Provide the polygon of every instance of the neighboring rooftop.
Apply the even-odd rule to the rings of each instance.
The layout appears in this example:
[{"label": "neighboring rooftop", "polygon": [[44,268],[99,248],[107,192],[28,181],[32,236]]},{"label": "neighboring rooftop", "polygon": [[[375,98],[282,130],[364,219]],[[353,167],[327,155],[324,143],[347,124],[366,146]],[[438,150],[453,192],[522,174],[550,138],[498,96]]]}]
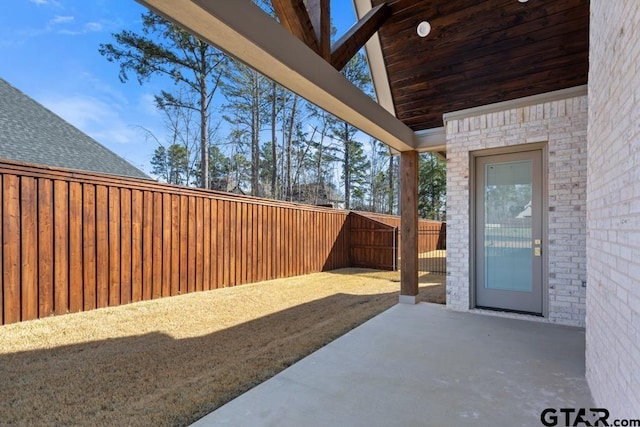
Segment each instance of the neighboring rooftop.
[{"label": "neighboring rooftop", "polygon": [[0,159],[87,171],[139,178],[150,179],[147,175],[116,154],[105,147],[4,80],[0,77]]}]

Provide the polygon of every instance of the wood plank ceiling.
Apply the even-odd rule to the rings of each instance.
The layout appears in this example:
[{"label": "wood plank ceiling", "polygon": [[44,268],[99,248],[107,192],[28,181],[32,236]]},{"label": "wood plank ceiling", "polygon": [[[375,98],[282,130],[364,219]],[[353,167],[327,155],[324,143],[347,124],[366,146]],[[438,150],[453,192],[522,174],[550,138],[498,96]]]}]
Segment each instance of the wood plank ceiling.
[{"label": "wood plank ceiling", "polygon": [[[304,41],[339,70],[377,28],[397,118],[416,131],[440,127],[445,113],[586,84],[588,71],[589,0],[532,0],[522,3],[518,0],[372,0],[372,5],[377,12],[376,20],[364,18],[332,47],[330,53],[319,43],[324,41],[317,30],[315,41]],[[273,0],[281,22],[300,38],[309,37],[314,26],[308,20],[316,20],[318,3],[328,8],[327,0],[303,0],[311,19],[299,11],[302,0]],[[416,34],[416,27],[424,19],[431,24],[431,33],[423,39]],[[295,11],[297,18],[286,18],[287,7],[291,16]],[[354,35],[356,27],[360,27],[358,38]],[[348,52],[336,53],[346,46]],[[304,22],[296,24],[302,15]]]},{"label": "wood plank ceiling", "polygon": [[[588,50],[589,0],[530,0],[523,4],[516,0],[386,0],[392,12],[379,31],[381,43],[397,117],[415,131],[442,126],[442,115],[445,113],[586,84],[588,71]],[[416,32],[417,24],[425,19],[432,25],[431,34],[421,39]],[[382,4],[383,0],[374,0],[373,5]]]}]

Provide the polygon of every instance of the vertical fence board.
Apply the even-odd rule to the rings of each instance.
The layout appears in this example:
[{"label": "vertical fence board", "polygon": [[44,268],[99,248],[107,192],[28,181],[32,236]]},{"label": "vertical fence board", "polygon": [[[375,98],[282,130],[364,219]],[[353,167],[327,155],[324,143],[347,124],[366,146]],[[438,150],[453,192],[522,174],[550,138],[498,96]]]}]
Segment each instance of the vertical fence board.
[{"label": "vertical fence board", "polygon": [[309,230],[312,234],[312,236],[315,235],[315,230],[311,231],[308,227],[308,219],[313,214],[309,211],[302,211],[300,217],[299,229],[300,231],[299,240],[301,248],[300,274],[304,274],[310,272],[309,265],[309,258],[310,252],[308,246],[309,242],[313,238],[305,238],[305,230]]},{"label": "vertical fence board", "polygon": [[299,233],[298,224],[298,212],[292,208],[290,211],[290,225],[291,265],[291,273],[294,277],[298,275],[298,268],[300,256],[299,257],[300,252],[299,241],[298,237]]},{"label": "vertical fence board", "polygon": [[203,281],[203,290],[210,290],[211,288],[210,272],[211,258],[211,201],[208,199],[203,199],[203,224],[202,228],[203,236],[203,252],[202,256],[203,262],[202,268],[203,272],[202,283]]},{"label": "vertical fence board", "polygon": [[209,218],[211,222],[211,234],[210,267],[210,274],[209,278],[211,282],[209,289],[216,289],[218,286],[218,266],[219,262],[218,253],[218,201],[215,199],[211,199],[211,215]]},{"label": "vertical fence board", "polygon": [[236,217],[236,202],[229,202],[229,209],[226,223],[229,231],[225,237],[228,239],[228,253],[229,251],[228,268],[229,272],[227,286],[235,286],[236,254],[236,236],[237,234],[235,217]]},{"label": "vertical fence board", "polygon": [[[331,248],[335,245],[337,238],[337,234],[334,234],[334,239],[329,240],[329,235],[326,233],[329,233],[329,230],[334,230],[334,225],[333,221],[334,215],[327,215],[325,218],[325,238],[327,238],[327,248]],[[332,265],[332,257],[330,252],[328,252],[326,260],[323,266],[323,271],[331,269]]]},{"label": "vertical fence board", "polygon": [[171,273],[171,294],[172,296],[180,294],[180,196],[173,194],[175,195],[171,195]]},{"label": "vertical fence board", "polygon": [[179,292],[185,295],[188,291],[187,287],[188,273],[188,200],[187,196],[180,196],[180,231],[179,229],[180,237],[180,277]]},{"label": "vertical fence board", "polygon": [[282,252],[283,265],[281,273],[280,272],[279,277],[288,276],[292,275],[291,274],[289,253],[290,247],[290,211],[288,208],[282,209],[281,227],[282,239],[282,244],[281,248]]},{"label": "vertical fence board", "polygon": [[318,265],[323,253],[321,248],[323,240],[320,235],[321,231],[318,227],[320,226],[319,222],[323,214],[319,212],[313,212],[313,216],[310,220],[309,228],[316,230],[316,236],[315,242],[310,242],[309,246],[311,253],[310,267],[312,272],[319,272],[320,270]]},{"label": "vertical fence board", "polygon": [[306,243],[309,239],[304,239],[305,230],[303,226],[304,225],[306,216],[309,214],[308,211],[298,211],[298,227],[297,242],[299,250],[300,255],[298,265],[298,270],[297,272],[299,276],[305,271],[306,263],[306,257],[308,256],[308,252],[306,249]]},{"label": "vertical fence board", "polygon": [[4,244],[3,237],[4,222],[3,211],[3,203],[4,201],[3,196],[4,190],[3,177],[6,175],[0,174],[0,188],[3,191],[0,191],[0,325],[3,325],[5,323],[4,316],[4,309],[5,311],[4,302],[4,253],[3,248]]},{"label": "vertical fence board", "polygon": [[298,235],[298,217],[297,213],[294,209],[290,209],[290,226],[289,230],[290,240],[290,255],[291,275],[296,276],[298,275],[297,271],[299,258],[297,255],[299,250],[297,237]]},{"label": "vertical fence board", "polygon": [[297,241],[297,217],[296,213],[293,209],[289,209],[289,223],[288,227],[289,235],[289,260],[290,262],[289,267],[289,271],[290,275],[295,276],[297,275],[297,258],[300,258],[293,254],[298,254]]},{"label": "vertical fence board", "polygon": [[280,255],[283,261],[282,270],[279,275],[280,277],[287,276],[291,275],[289,254],[290,246],[290,210],[287,208],[283,208],[281,211],[281,223],[280,221],[281,229],[282,243]]},{"label": "vertical fence board", "polygon": [[109,303],[109,200],[107,187],[99,184],[96,188],[96,282],[97,292],[96,299],[98,308],[108,307]]},{"label": "vertical fence board", "polygon": [[258,205],[254,204],[251,204],[252,212],[252,222],[250,222],[252,237],[251,242],[252,240],[252,262],[251,266],[249,270],[249,281],[254,282],[259,281],[259,274],[260,266],[259,262],[258,227]]},{"label": "vertical fence board", "polygon": [[228,262],[229,276],[227,286],[234,286],[236,282],[236,239],[237,235],[236,224],[236,202],[229,202],[229,207],[227,221],[227,225],[229,232],[227,237],[228,241],[228,247],[229,257]]},{"label": "vertical fence board", "polygon": [[163,247],[162,243],[163,239],[163,218],[162,197],[162,193],[156,192],[153,195],[153,250],[152,297],[154,299],[162,296],[162,268],[163,260],[162,256]]},{"label": "vertical fence board", "polygon": [[121,189],[120,193],[121,209],[121,243],[120,262],[121,282],[120,286],[121,304],[126,304],[131,302],[131,294],[132,290],[131,281],[131,269],[132,265],[131,258],[131,234],[132,230],[131,223],[131,191],[128,189]]},{"label": "vertical fence board", "polygon": [[[54,183],[54,310],[55,314],[65,314],[68,310],[69,275],[68,268],[68,240],[69,236],[68,231],[68,183],[63,181],[56,180]],[[6,200],[7,193],[5,191],[5,200]],[[5,201],[5,208],[8,203]]]},{"label": "vertical fence board", "polygon": [[256,217],[255,212],[255,205],[252,203],[247,205],[247,215],[245,219],[247,227],[247,263],[245,283],[251,283],[256,281],[257,262],[256,245],[256,226],[255,222]]},{"label": "vertical fence board", "polygon": [[[320,248],[322,254],[325,260],[328,260],[327,248],[331,243],[329,239],[327,221],[328,215],[324,214],[320,216],[319,225],[321,231]],[[319,264],[319,270],[321,271],[325,269],[326,261]]]},{"label": "vertical fence board", "polygon": [[163,297],[171,295],[171,250],[173,242],[172,241],[172,229],[171,224],[172,220],[171,201],[171,195],[165,192],[162,196],[162,251],[162,260],[162,295]]},{"label": "vertical fence board", "polygon": [[241,278],[242,270],[241,272],[243,253],[241,250],[243,240],[241,226],[242,228],[242,202],[235,203],[236,210],[234,220],[235,218],[235,260],[236,264],[234,286],[242,283]]},{"label": "vertical fence board", "polygon": [[36,319],[38,315],[38,285],[37,281],[38,273],[37,238],[37,181],[31,177],[22,177],[20,197],[21,201],[20,213],[21,239],[21,262],[22,266],[21,279],[21,320],[29,320]]},{"label": "vertical fence board", "polygon": [[279,223],[280,207],[275,207],[271,210],[272,218],[272,232],[273,244],[270,250],[271,263],[272,273],[271,278],[276,278],[279,270],[279,264],[281,261],[282,257],[278,256],[280,248],[280,232]]},{"label": "vertical fence board", "polygon": [[251,204],[243,203],[241,221],[243,239],[242,237],[242,254],[241,258],[242,266],[241,283],[243,284],[248,282],[250,264],[252,260],[251,257],[251,227],[250,223],[251,211]]},{"label": "vertical fence board", "polygon": [[76,181],[69,184],[69,310],[72,312],[78,312],[83,310],[83,276],[82,235],[82,230],[83,226],[82,219],[83,214],[82,209],[82,185]]},{"label": "vertical fence board", "polygon": [[274,278],[279,278],[284,269],[285,257],[283,254],[282,248],[284,247],[284,240],[283,238],[284,228],[282,225],[284,214],[283,216],[284,209],[279,206],[276,210],[276,221],[275,219],[277,242],[273,252],[274,262],[275,260],[274,269]]},{"label": "vertical fence board", "polygon": [[238,285],[242,283],[242,262],[244,257],[242,249],[243,238],[242,229],[243,226],[242,213],[243,202],[237,202],[236,205],[236,210],[234,219],[236,232],[235,237],[235,259],[236,263],[234,285]]},{"label": "vertical fence board", "polygon": [[114,187],[109,187],[108,191],[109,195],[109,276],[109,306],[116,306],[120,304],[120,242],[121,219],[120,210],[120,192],[118,188]]},{"label": "vertical fence board", "polygon": [[229,202],[223,201],[217,201],[217,208],[216,229],[217,233],[217,257],[216,271],[217,281],[216,286],[217,288],[224,287],[226,284],[225,272],[228,272],[227,263],[228,252],[225,248],[225,236],[227,228],[225,221],[225,209]]},{"label": "vertical fence board", "polygon": [[[54,229],[53,216],[53,182],[49,179],[41,179],[38,179],[38,260],[39,264],[38,273],[38,317],[45,317],[49,316],[53,313],[54,301],[54,278],[53,233]],[[2,322],[2,302],[0,297],[0,325]]]},{"label": "vertical fence board", "polygon": [[143,222],[143,203],[142,192],[138,190],[132,190],[131,199],[131,229],[132,233],[131,244],[132,275],[131,280],[131,302],[137,302],[142,300],[143,262],[143,236],[142,232]]},{"label": "vertical fence board", "polygon": [[260,237],[262,244],[259,250],[260,250],[262,269],[262,276],[261,280],[269,280],[270,260],[267,248],[269,236],[270,222],[269,212],[272,208],[268,206],[260,205],[259,207],[261,214],[261,222],[262,232]]},{"label": "vertical fence board", "polygon": [[20,269],[21,261],[20,257],[21,253],[20,244],[21,239],[20,220],[20,177],[13,175],[4,175],[3,180],[3,209],[3,278],[4,320],[4,324],[19,322],[21,314],[20,289]]},{"label": "vertical fence board", "polygon": [[287,265],[286,276],[295,276],[295,269],[294,264],[295,260],[293,259],[294,249],[294,241],[293,239],[295,231],[294,220],[294,213],[292,209],[288,208],[286,209],[287,213],[286,229],[287,237]]},{"label": "vertical fence board", "polygon": [[153,291],[153,217],[154,213],[153,206],[153,193],[149,191],[143,191],[143,198],[142,233],[142,254],[143,258],[142,273],[142,296],[143,300],[148,300],[152,299]]},{"label": "vertical fence board", "polygon": [[265,226],[267,227],[267,231],[265,233],[264,242],[265,240],[264,255],[264,260],[267,268],[266,275],[266,280],[271,280],[273,277],[273,257],[272,250],[275,246],[276,242],[274,222],[275,208],[270,206],[265,207],[264,214],[266,218]]},{"label": "vertical fence board", "polygon": [[262,234],[263,232],[263,223],[264,219],[263,214],[263,205],[256,205],[256,245],[255,243],[256,252],[255,256],[257,265],[256,272],[256,278],[259,282],[265,280],[264,273],[263,246]]},{"label": "vertical fence board", "polygon": [[96,232],[96,209],[95,186],[91,184],[84,184],[83,187],[83,275],[83,290],[84,294],[83,303],[83,310],[90,310],[96,308]]},{"label": "vertical fence board", "polygon": [[337,224],[338,216],[336,215],[329,215],[327,219],[327,223],[329,228],[333,234],[333,238],[328,246],[327,266],[325,270],[333,269],[335,256],[332,254],[334,248],[337,248],[339,237],[337,228]]},{"label": "vertical fence board", "polygon": [[[338,215],[330,215],[327,219],[329,229],[333,231],[334,237],[330,245],[330,249],[337,248],[339,241],[339,236],[337,230],[337,223]],[[330,252],[328,256],[325,270],[329,270],[334,268],[334,262],[335,256]]]},{"label": "vertical fence board", "polygon": [[[337,234],[335,234],[335,230],[333,222],[334,215],[325,215],[324,221],[325,239],[325,251],[326,259],[322,266],[322,270],[325,271],[330,269],[332,260],[331,252],[331,248],[334,246],[337,239]],[[333,233],[333,238],[330,238],[329,232]]]},{"label": "vertical fence board", "polygon": [[188,200],[188,230],[187,234],[188,240],[187,260],[188,264],[187,287],[187,291],[190,293],[195,291],[196,287],[196,276],[195,272],[196,264],[196,232],[195,228],[196,224],[196,207],[195,198],[189,195]]},{"label": "vertical fence board", "polygon": [[280,207],[275,207],[272,211],[273,216],[272,221],[273,227],[272,234],[274,239],[274,243],[270,251],[271,257],[272,273],[272,278],[277,278],[280,270],[280,265],[282,258],[281,256],[278,256],[280,251],[280,235],[281,231],[279,226],[280,212]]},{"label": "vertical fence board", "polygon": [[299,210],[294,210],[295,220],[295,228],[296,232],[295,237],[294,253],[298,255],[293,257],[296,263],[295,275],[300,275],[302,272],[302,267],[305,255],[302,244],[303,243],[302,234],[303,236],[302,224],[301,226],[303,212]]},{"label": "vertical fence board", "polygon": [[[310,255],[311,257],[310,242],[313,240],[318,240],[320,239],[304,238],[304,234],[302,234],[301,239],[304,247],[303,270],[305,272],[310,272],[314,271],[310,267]],[[302,231],[303,233],[307,230],[313,230],[313,235],[318,231],[313,229],[313,226],[310,227],[310,219],[313,215],[313,212],[308,211],[304,212],[303,219]]]},{"label": "vertical fence board", "polygon": [[203,198],[195,198],[195,218],[193,231],[195,243],[195,291],[203,291],[203,211],[204,211],[203,204]]},{"label": "vertical fence board", "polygon": [[329,257],[330,261],[329,265],[329,269],[333,269],[336,268],[336,258],[335,254],[340,252],[340,247],[339,224],[339,216],[335,215],[331,215],[330,220],[331,224],[331,228],[335,234],[332,245],[332,252]]},{"label": "vertical fence board", "polygon": [[272,262],[270,250],[274,243],[274,239],[272,225],[272,215],[274,208],[270,206],[262,206],[263,224],[263,235],[262,240],[263,244],[262,249],[262,258],[264,267],[264,280],[271,280],[272,265],[271,262]]}]

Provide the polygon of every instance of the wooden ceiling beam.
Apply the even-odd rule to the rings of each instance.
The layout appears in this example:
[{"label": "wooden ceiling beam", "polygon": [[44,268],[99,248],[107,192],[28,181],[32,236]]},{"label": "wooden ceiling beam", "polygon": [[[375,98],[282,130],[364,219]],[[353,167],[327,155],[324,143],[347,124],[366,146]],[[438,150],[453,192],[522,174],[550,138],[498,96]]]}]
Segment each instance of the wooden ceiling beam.
[{"label": "wooden ceiling beam", "polygon": [[331,58],[331,65],[338,70],[341,70],[349,61],[367,42],[378,30],[391,13],[391,9],[385,2],[372,9],[343,35],[332,47]]},{"label": "wooden ceiling beam", "polygon": [[[306,6],[304,0],[272,0],[272,4],[281,24],[295,36],[302,41],[316,53],[321,54],[320,47],[313,24]],[[310,0],[311,4],[316,3],[316,0]]]},{"label": "wooden ceiling beam", "polygon": [[319,45],[319,54],[329,63],[331,59],[331,29],[330,6],[330,0],[305,0],[311,23],[315,31],[316,39]]}]

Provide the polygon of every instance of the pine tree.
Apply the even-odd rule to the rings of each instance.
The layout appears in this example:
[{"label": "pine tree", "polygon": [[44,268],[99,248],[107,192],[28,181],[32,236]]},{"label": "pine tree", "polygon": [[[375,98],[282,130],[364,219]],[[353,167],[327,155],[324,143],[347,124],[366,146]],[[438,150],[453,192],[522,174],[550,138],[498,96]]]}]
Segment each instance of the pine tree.
[{"label": "pine tree", "polygon": [[264,125],[269,116],[266,110],[268,105],[268,96],[271,92],[270,82],[263,76],[254,70],[239,62],[234,61],[231,68],[222,85],[222,89],[228,101],[224,107],[226,112],[224,116],[225,120],[234,125],[234,131],[244,133],[241,141],[248,141],[250,151],[251,177],[251,194],[257,196],[261,195],[260,188],[260,135]]},{"label": "pine tree", "polygon": [[[344,188],[345,208],[349,209],[351,205],[352,189],[356,191],[356,196],[360,198],[360,190],[361,182],[365,179],[362,175],[369,166],[361,142],[357,141],[355,137],[359,133],[358,129],[346,122],[342,121],[331,125],[331,136],[342,145],[338,150],[341,152],[342,173],[342,177]],[[366,61],[362,53],[357,53],[346,65],[341,72],[351,83],[362,90],[366,93],[371,93],[371,82],[367,67]]]},{"label": "pine tree", "polygon": [[187,184],[189,166],[187,149],[179,144],[171,144],[167,150],[164,146],[159,146],[155,151],[151,163],[153,167],[152,173],[169,184],[183,185]]},{"label": "pine tree", "polygon": [[126,30],[114,35],[115,43],[100,44],[99,52],[110,62],[118,62],[120,66],[120,80],[125,83],[129,78],[128,72],[134,72],[140,85],[154,75],[163,75],[172,78],[174,82],[194,94],[194,102],[187,102],[169,91],[162,91],[156,98],[156,104],[161,109],[175,108],[196,110],[199,114],[200,164],[200,185],[206,188],[209,182],[208,175],[209,118],[212,100],[217,89],[225,67],[226,57],[223,53],[178,27],[169,21],[151,12],[142,15],[142,35]]},{"label": "pine tree", "polygon": [[419,215],[424,218],[439,220],[445,220],[446,184],[446,165],[444,161],[433,153],[425,153],[419,156],[419,166],[418,207]]}]

